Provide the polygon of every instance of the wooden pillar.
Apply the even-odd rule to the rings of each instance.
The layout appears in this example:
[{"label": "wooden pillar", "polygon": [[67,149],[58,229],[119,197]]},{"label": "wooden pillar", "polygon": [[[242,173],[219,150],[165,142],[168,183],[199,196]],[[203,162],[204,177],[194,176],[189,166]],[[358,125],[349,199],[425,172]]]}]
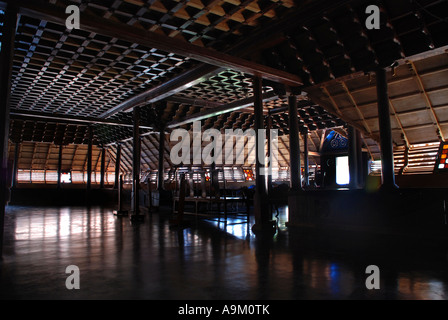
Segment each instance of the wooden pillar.
[{"label": "wooden pillar", "polygon": [[115,167],[115,178],[114,189],[119,189],[120,170],[121,152],[121,144],[119,143],[117,143]]},{"label": "wooden pillar", "polygon": [[266,192],[266,187],[265,176],[261,174],[261,170],[265,166],[261,163],[260,154],[265,155],[264,144],[260,141],[258,131],[264,129],[263,101],[262,98],[262,82],[261,78],[257,77],[254,80],[254,116],[255,120],[256,142],[256,187],[260,195],[264,195]]},{"label": "wooden pillar", "polygon": [[264,141],[260,141],[260,137],[259,133],[264,127],[263,103],[262,96],[262,79],[258,77],[255,77],[253,82],[254,92],[254,111],[256,139],[256,174],[255,178],[256,186],[256,191],[254,197],[254,205],[255,225],[251,228],[255,232],[272,230],[272,225],[270,224],[271,218],[271,213],[267,199],[266,188],[266,182],[265,175],[261,174],[261,170],[265,166],[261,163],[262,159],[259,158],[266,156]]},{"label": "wooden pillar", "polygon": [[358,189],[358,174],[359,170],[358,165],[358,152],[357,133],[357,129],[349,125],[348,132],[348,150],[349,166],[349,170],[350,180],[349,185],[350,189]]},{"label": "wooden pillar", "polygon": [[395,183],[394,164],[393,151],[392,136],[389,105],[388,88],[386,76],[386,71],[382,68],[378,68],[376,71],[378,107],[378,114],[380,134],[381,159],[382,167],[382,189],[393,189],[397,188]]},{"label": "wooden pillar", "polygon": [[9,197],[8,174],[8,157],[9,123],[10,102],[11,80],[12,68],[14,53],[14,46],[16,29],[18,22],[18,10],[16,6],[8,2],[8,6],[6,10],[2,30],[2,37],[0,55],[0,158],[0,245],[0,258],[2,255],[5,207]]},{"label": "wooden pillar", "polygon": [[158,168],[158,182],[157,187],[159,191],[165,190],[164,189],[164,159],[165,141],[165,137],[164,128],[160,128],[159,139],[159,147]]},{"label": "wooden pillar", "polygon": [[103,146],[101,150],[102,154],[101,155],[101,169],[100,184],[100,188],[103,189],[105,185],[105,176],[106,158],[106,147]]},{"label": "wooden pillar", "polygon": [[140,127],[140,107],[135,107],[133,111],[133,119],[134,123],[133,130],[133,176],[132,195],[132,199],[133,215],[131,215],[131,220],[139,219],[140,213],[139,203],[140,201],[139,197],[140,183],[140,170],[141,156],[141,152]]},{"label": "wooden pillar", "polygon": [[92,158],[93,138],[93,127],[89,125],[88,130],[88,142],[87,161],[87,191],[91,191],[92,177]]},{"label": "wooden pillar", "polygon": [[297,104],[297,98],[293,95],[288,96],[289,126],[289,133],[290,155],[290,186],[291,190],[301,190],[300,154],[300,150],[299,129],[298,125]]},{"label": "wooden pillar", "polygon": [[17,186],[17,182],[18,164],[19,159],[20,143],[18,142],[15,143],[14,155],[14,159],[12,177],[12,188],[16,188]]},{"label": "wooden pillar", "polygon": [[57,188],[60,189],[61,187],[62,169],[62,162],[63,146],[61,143],[59,147],[58,160],[57,178]]},{"label": "wooden pillar", "polygon": [[308,144],[308,128],[305,128],[302,135],[304,143],[304,183],[305,187],[309,187],[309,163]]},{"label": "wooden pillar", "polygon": [[363,159],[363,152],[362,150],[363,142],[361,134],[362,133],[358,130],[355,131],[356,138],[357,154],[357,184],[358,188],[363,189],[365,186],[365,181],[367,173],[367,169],[366,164]]},{"label": "wooden pillar", "polygon": [[309,223],[308,219],[309,215],[307,211],[308,210],[306,205],[307,201],[302,191],[301,180],[301,167],[300,150],[299,129],[297,105],[297,97],[291,94],[288,98],[289,129],[290,159],[290,191],[288,195],[288,219],[287,226],[298,226],[304,223],[307,224]]},{"label": "wooden pillar", "polygon": [[273,158],[271,145],[271,141],[272,137],[271,136],[272,122],[272,118],[271,114],[268,114],[267,121],[267,149],[268,147],[267,153],[270,157],[267,180],[267,192],[268,196],[270,196],[272,192],[272,183],[273,179],[272,174],[272,166]]}]

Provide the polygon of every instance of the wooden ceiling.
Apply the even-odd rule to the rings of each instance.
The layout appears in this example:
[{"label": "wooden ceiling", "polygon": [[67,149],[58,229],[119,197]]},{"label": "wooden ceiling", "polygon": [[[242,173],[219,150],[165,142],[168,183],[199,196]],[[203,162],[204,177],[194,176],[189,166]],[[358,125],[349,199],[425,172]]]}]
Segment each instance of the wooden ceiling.
[{"label": "wooden ceiling", "polygon": [[[389,73],[394,140],[396,146],[444,140],[448,132],[444,107],[447,103],[447,78],[448,2],[441,0],[392,0],[286,1],[268,0],[250,1],[228,0],[159,1],[123,0],[33,1],[0,1],[0,7],[5,8],[7,3],[16,3],[22,9],[16,34],[11,97],[11,142],[32,141],[68,144],[86,143],[86,125],[93,125],[97,144],[106,145],[132,137],[132,116],[126,111],[137,105],[142,107],[142,134],[150,135],[161,123],[171,124],[205,114],[209,116],[202,121],[203,128],[250,128],[253,124],[251,106],[244,106],[245,99],[252,98],[251,73],[230,66],[244,61],[267,72],[273,70],[301,80],[301,85],[287,87],[267,76],[263,81],[264,91],[273,94],[264,102],[265,113],[284,107],[286,90],[304,96],[298,112],[301,126],[320,135],[325,129],[342,127],[347,123],[362,129],[365,145],[377,150],[377,126],[375,80],[369,73],[378,66],[387,67],[398,61],[399,66]],[[68,4],[78,5],[81,11],[81,30],[69,30],[63,25],[64,10]],[[381,30],[367,30],[364,24],[367,4],[377,4],[381,10]],[[273,125],[284,135],[288,135],[288,113],[280,112],[273,115]],[[211,63],[208,53],[221,53],[239,60],[229,60],[229,67]],[[159,46],[141,37],[143,31],[167,41]],[[240,103],[241,109],[212,116],[214,108],[225,108]],[[83,16],[107,22],[103,32],[90,20],[82,22]],[[61,121],[62,116],[76,118],[77,122]],[[196,55],[191,56],[188,50],[199,48]],[[147,148],[155,153],[156,144]],[[190,122],[182,125],[189,130]],[[43,120],[35,115],[48,117]],[[136,36],[132,42],[132,30]],[[105,121],[116,122],[112,126]]]}]

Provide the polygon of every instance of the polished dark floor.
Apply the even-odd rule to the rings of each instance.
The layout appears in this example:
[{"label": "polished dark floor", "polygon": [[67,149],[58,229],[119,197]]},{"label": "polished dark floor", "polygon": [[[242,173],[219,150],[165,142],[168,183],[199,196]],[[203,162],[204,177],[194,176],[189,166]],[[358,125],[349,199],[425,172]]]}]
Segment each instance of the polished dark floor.
[{"label": "polished dark floor", "polygon": [[[288,230],[285,225],[287,207],[280,210],[278,232],[272,237],[255,236],[245,223],[233,224],[244,220],[228,219],[227,225],[221,221],[192,221],[190,227],[181,229],[170,228],[169,216],[166,212],[147,214],[145,222],[132,225],[128,218],[116,218],[110,209],[77,207],[55,208],[20,207],[7,207],[4,252],[0,270],[0,299],[257,299],[448,299],[448,279],[447,242],[430,239],[412,239],[378,234],[314,233]],[[368,290],[365,285],[367,265],[376,264],[380,269],[380,290]],[[80,290],[69,290],[64,286],[67,275],[64,270],[70,264],[80,268]]]}]

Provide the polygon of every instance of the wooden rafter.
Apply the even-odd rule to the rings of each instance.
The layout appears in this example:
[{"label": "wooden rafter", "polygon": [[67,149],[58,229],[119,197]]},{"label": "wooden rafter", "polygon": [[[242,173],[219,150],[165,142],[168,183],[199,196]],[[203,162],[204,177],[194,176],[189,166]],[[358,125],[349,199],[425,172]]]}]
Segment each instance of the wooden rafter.
[{"label": "wooden rafter", "polygon": [[406,133],[401,121],[398,114],[397,115],[396,109],[394,106],[393,102],[389,99],[389,103],[390,107],[392,110],[395,118],[402,132],[403,136],[403,138],[407,147],[409,148],[410,145],[409,140]]},{"label": "wooden rafter", "polygon": [[[282,151],[282,147],[281,149],[279,145],[278,151],[284,162],[288,165],[289,165],[289,161],[288,160],[285,156]],[[281,135],[280,137],[279,135],[278,140],[282,142],[283,148],[287,149],[286,145]]]},{"label": "wooden rafter", "polygon": [[335,110],[337,115],[342,115],[342,114],[338,105],[334,99],[333,97],[328,90],[326,86],[322,86],[321,89],[322,87],[323,92],[327,95],[331,102]]},{"label": "wooden rafter", "polygon": [[442,142],[445,142],[445,137],[441,128],[439,120],[434,110],[433,105],[426,89],[416,67],[414,62],[413,61],[409,61],[409,65],[410,65],[415,75],[415,79],[416,79],[419,87],[426,101],[426,108],[428,111],[433,122],[434,126],[436,126],[437,134],[439,138]]},{"label": "wooden rafter", "polygon": [[[144,161],[150,170],[154,169],[155,166],[154,165],[152,161],[148,161],[147,157],[148,158],[151,160],[151,156],[154,157],[154,156],[151,150],[144,141],[145,139],[143,139],[142,137],[141,142],[145,147],[146,148],[141,148],[142,153],[144,153],[146,157],[142,157]],[[150,154],[147,153],[149,152]]]},{"label": "wooden rafter", "polygon": [[[164,143],[165,148],[164,157],[165,161],[170,164],[171,162],[169,155],[170,154],[169,145],[169,141],[165,140],[165,145]],[[148,135],[148,142],[150,142],[153,147],[156,148],[155,150],[159,150],[158,147],[158,141],[157,143],[152,140],[152,139],[156,139],[154,137],[150,137],[153,135]],[[158,157],[155,157],[156,164],[158,161]],[[157,148],[156,147],[157,145]]]},{"label": "wooden rafter", "polygon": [[47,170],[48,166],[48,161],[50,157],[52,149],[52,144],[48,144],[47,154],[44,166],[44,170]]},{"label": "wooden rafter", "polygon": [[360,109],[356,101],[351,92],[344,81],[342,81],[341,84],[345,91],[349,97],[355,109],[359,116],[362,121],[364,127],[368,134],[371,135],[372,131],[368,125],[363,114]]},{"label": "wooden rafter", "polygon": [[129,172],[128,169],[131,169],[132,171],[132,157],[127,153],[131,151],[132,146],[131,143],[127,142],[122,145],[121,154],[121,159],[120,164],[123,168],[122,169],[123,172]]},{"label": "wooden rafter", "polygon": [[[101,150],[100,150],[96,159],[95,165],[92,165],[94,171],[98,171],[98,165],[102,154]],[[93,152],[92,150],[92,154],[93,156]]]}]

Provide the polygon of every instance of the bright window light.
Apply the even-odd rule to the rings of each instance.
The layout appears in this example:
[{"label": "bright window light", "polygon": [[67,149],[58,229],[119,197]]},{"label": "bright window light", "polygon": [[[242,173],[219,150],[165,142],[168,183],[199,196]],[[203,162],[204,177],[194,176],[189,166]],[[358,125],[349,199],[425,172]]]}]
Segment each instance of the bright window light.
[{"label": "bright window light", "polygon": [[349,184],[350,180],[349,169],[349,165],[348,156],[343,156],[339,157],[336,157],[336,183],[339,185],[345,185]]},{"label": "bright window light", "polygon": [[70,172],[66,173],[62,173],[61,176],[61,182],[64,183],[71,183],[71,176]]}]

